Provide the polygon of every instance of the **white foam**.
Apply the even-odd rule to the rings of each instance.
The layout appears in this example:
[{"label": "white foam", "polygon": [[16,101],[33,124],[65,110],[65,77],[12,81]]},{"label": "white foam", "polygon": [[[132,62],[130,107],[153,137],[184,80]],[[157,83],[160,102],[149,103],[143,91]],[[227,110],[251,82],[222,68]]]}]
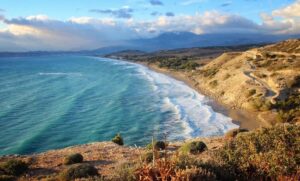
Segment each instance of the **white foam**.
[{"label": "white foam", "polygon": [[153,71],[146,67],[141,65],[118,60],[109,59],[117,65],[121,65],[125,66],[132,65],[136,66],[138,72],[153,86],[153,90],[161,97],[161,103],[162,101],[161,109],[162,111],[169,110],[173,112],[175,116],[171,119],[167,120],[166,119],[164,124],[168,125],[172,125],[172,122],[176,122],[180,121],[183,129],[181,132],[181,136],[187,138],[202,136],[215,136],[222,135],[231,129],[239,127],[231,121],[232,119],[220,113],[215,112],[212,108],[208,105],[209,99],[203,95],[199,94],[199,93],[188,86],[183,82],[172,78],[164,74],[158,73]]},{"label": "white foam", "polygon": [[38,75],[49,76],[82,76],[82,74],[81,73],[73,72],[69,73],[59,72],[45,72],[47,73],[43,72],[39,72],[41,73],[38,73]]}]

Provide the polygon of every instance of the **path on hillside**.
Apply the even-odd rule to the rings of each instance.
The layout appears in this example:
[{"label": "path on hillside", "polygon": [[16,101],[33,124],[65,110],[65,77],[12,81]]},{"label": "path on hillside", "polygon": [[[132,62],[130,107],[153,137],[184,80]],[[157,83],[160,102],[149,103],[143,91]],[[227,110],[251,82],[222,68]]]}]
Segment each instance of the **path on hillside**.
[{"label": "path on hillside", "polygon": [[[256,69],[256,66],[251,63],[252,62],[247,61],[246,62],[250,68],[249,70],[243,72],[245,76],[249,77],[251,79],[255,82],[256,82],[262,86],[266,88],[267,92],[266,93],[266,97],[271,97],[271,101],[273,102],[278,95],[279,94],[278,92],[273,90],[266,82],[254,75],[253,73]],[[247,51],[246,53],[253,57],[257,55],[257,51]]]}]

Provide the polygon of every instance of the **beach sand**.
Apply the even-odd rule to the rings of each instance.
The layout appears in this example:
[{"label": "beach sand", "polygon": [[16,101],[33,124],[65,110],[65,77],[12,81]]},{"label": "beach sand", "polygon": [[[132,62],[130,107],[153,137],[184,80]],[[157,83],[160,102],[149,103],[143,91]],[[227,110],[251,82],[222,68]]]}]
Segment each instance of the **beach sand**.
[{"label": "beach sand", "polygon": [[257,115],[257,113],[248,111],[246,110],[238,109],[234,109],[230,107],[230,105],[223,104],[223,103],[219,101],[216,97],[207,91],[193,80],[187,73],[180,71],[174,71],[169,69],[163,68],[161,68],[154,64],[150,64],[143,62],[134,62],[145,66],[149,68],[154,71],[165,74],[176,79],[180,81],[182,81],[195,90],[199,93],[206,96],[210,99],[209,104],[213,109],[215,111],[223,114],[231,118],[235,124],[239,125],[240,127],[241,128],[251,130],[261,127],[267,127],[270,125],[269,124],[261,120]]}]

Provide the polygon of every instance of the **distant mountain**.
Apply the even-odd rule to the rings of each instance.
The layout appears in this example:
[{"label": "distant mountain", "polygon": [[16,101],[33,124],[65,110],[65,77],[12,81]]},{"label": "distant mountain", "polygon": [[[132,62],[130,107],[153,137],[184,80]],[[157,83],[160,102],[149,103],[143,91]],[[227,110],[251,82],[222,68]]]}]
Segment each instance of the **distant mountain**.
[{"label": "distant mountain", "polygon": [[225,46],[245,45],[252,44],[257,44],[272,43],[292,38],[300,38],[300,35],[277,35],[255,34],[206,34],[198,35],[193,33],[187,32],[167,32],[159,35],[153,38],[143,38],[139,39],[129,40],[121,45],[117,46],[112,46],[99,48],[94,50],[70,51],[60,51],[52,52],[44,51],[24,52],[20,53],[12,52],[0,52],[0,57],[7,56],[30,56],[37,55],[60,54],[68,54],[91,55],[104,55],[122,51],[127,50],[135,50],[151,52],[161,50],[167,50],[183,48],[202,47]]},{"label": "distant mountain", "polygon": [[180,48],[202,47],[221,46],[226,46],[241,45],[252,44],[271,43],[280,41],[291,38],[296,38],[300,36],[278,35],[254,34],[208,34],[198,35],[188,32],[173,32],[169,33],[164,33],[156,37],[148,39],[140,39],[129,41],[129,44],[134,48],[132,49],[137,49],[147,51],[166,50]]}]

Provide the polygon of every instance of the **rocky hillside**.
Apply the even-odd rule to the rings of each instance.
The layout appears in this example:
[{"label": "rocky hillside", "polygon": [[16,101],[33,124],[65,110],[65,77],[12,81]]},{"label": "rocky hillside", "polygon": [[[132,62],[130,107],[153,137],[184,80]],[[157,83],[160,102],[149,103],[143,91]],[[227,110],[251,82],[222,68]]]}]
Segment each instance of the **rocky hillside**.
[{"label": "rocky hillside", "polygon": [[300,39],[293,39],[289,40],[283,41],[282,42],[268,46],[267,46],[263,48],[262,47],[262,51],[280,52],[289,53],[300,53]]},{"label": "rocky hillside", "polygon": [[245,52],[233,53],[225,53],[211,62],[204,66],[199,68],[192,76],[195,81],[202,87],[204,87],[210,92],[214,94],[221,101],[235,108],[242,108],[262,112],[267,112],[273,109],[276,109],[279,115],[278,117],[283,121],[297,121],[300,115],[299,111],[300,75],[300,54],[298,54],[300,45],[300,40],[289,40],[280,43],[259,48],[251,49]]}]

